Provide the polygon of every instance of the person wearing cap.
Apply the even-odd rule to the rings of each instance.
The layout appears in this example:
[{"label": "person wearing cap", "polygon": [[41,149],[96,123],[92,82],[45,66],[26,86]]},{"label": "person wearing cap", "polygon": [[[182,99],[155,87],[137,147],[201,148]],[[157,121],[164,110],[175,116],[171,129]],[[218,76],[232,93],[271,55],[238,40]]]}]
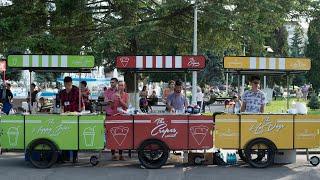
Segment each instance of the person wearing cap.
[{"label": "person wearing cap", "polygon": [[68,76],[67,75],[64,79],[64,83],[65,89],[60,92],[59,95],[61,103],[61,112],[79,112],[83,109],[82,99],[80,103],[81,105],[80,109],[79,107],[79,88],[73,85],[72,84],[72,78]]},{"label": "person wearing cap", "polygon": [[250,83],[252,87],[252,89],[244,92],[244,93],[242,97],[242,101],[241,112],[254,113],[263,113],[265,108],[266,101],[266,97],[263,91],[260,90],[260,78],[257,76],[252,76],[250,79]]}]

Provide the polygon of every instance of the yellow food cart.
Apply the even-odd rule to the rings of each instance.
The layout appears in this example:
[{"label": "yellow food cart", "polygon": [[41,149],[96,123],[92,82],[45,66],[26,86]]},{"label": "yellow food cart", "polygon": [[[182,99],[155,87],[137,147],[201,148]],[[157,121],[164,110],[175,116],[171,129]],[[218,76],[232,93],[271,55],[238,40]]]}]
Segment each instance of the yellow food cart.
[{"label": "yellow food cart", "polygon": [[[269,113],[259,114],[248,114],[242,113],[240,114],[221,114],[215,115],[215,147],[225,149],[237,149],[239,154],[242,159],[254,167],[261,168],[267,167],[274,163],[275,158],[277,151],[285,150],[306,149],[307,153],[307,158],[312,165],[318,165],[320,161],[318,157],[314,156],[309,159],[308,149],[320,147],[320,115],[298,114],[290,114],[286,113],[274,114]],[[310,70],[311,64],[310,59],[300,58],[277,58],[255,57],[224,57],[224,67],[228,73],[243,74],[280,74],[287,75],[294,73],[300,73]]]}]

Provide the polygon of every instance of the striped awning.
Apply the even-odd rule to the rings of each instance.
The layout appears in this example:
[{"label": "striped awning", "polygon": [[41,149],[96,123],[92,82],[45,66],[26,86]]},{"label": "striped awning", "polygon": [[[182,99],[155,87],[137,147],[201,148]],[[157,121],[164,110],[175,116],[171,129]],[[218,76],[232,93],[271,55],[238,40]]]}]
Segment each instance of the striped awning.
[{"label": "striped awning", "polygon": [[311,66],[311,60],[306,58],[283,58],[263,57],[224,57],[224,68],[226,69],[243,70],[263,70],[284,71],[306,71],[310,70]]},{"label": "striped awning", "polygon": [[128,69],[149,70],[178,70],[176,71],[187,69],[195,70],[199,70],[205,68],[205,57],[200,55],[201,56],[186,55],[188,56],[118,56],[116,59],[116,67],[120,69]]},{"label": "striped awning", "polygon": [[14,68],[33,69],[31,68],[40,69],[45,69],[52,68],[57,69],[78,68],[93,68],[94,66],[94,57],[92,56],[88,56],[68,55],[9,55],[8,58],[8,67]]}]

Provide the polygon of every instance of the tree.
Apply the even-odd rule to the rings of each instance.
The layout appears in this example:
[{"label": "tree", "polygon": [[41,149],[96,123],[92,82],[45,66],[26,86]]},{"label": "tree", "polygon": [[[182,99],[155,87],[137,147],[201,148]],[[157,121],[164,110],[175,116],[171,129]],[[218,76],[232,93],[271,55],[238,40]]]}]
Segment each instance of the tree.
[{"label": "tree", "polygon": [[320,12],[319,14],[315,16],[313,20],[310,22],[308,32],[308,39],[309,43],[307,46],[306,52],[306,56],[310,58],[311,60],[311,69],[308,73],[307,76],[307,80],[312,83],[313,86],[315,91],[318,92],[320,87],[320,77],[319,79],[320,73],[319,69],[320,65],[320,55],[319,51],[320,47],[320,40],[319,42],[320,36]]},{"label": "tree", "polygon": [[290,48],[290,52],[292,57],[300,57],[304,56],[304,51],[303,53],[304,47],[304,34],[302,28],[298,23],[295,27],[293,37],[291,38],[292,42]]}]

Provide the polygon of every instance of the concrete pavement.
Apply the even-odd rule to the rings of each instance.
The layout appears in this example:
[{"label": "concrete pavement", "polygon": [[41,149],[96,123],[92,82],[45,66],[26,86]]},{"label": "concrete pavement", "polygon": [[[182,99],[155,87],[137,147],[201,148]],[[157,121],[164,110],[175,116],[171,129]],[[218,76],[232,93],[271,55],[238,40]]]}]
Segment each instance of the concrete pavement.
[{"label": "concrete pavement", "polygon": [[24,161],[24,157],[22,153],[5,153],[0,156],[0,180],[52,180],[56,179],[61,180],[81,180],[94,179],[109,180],[119,179],[132,180],[136,179],[141,180],[168,180],[172,179],[179,180],[207,180],[218,179],[227,180],[232,179],[241,180],[260,179],[258,180],[271,179],[282,179],[280,180],[299,179],[303,180],[312,179],[320,179],[320,167],[313,167],[305,160],[305,156],[299,154],[297,158],[297,163],[286,165],[275,165],[269,168],[263,169],[253,169],[244,164],[226,167],[216,166],[217,165],[201,166],[191,166],[185,165],[180,162],[171,159],[167,165],[160,169],[152,170],[140,168],[139,162],[135,157],[126,161],[110,161],[105,159],[110,157],[104,157],[101,163],[97,166],[93,167],[88,163],[90,154],[81,154],[79,163],[75,165],[68,163],[56,165],[50,169],[36,169]]}]

